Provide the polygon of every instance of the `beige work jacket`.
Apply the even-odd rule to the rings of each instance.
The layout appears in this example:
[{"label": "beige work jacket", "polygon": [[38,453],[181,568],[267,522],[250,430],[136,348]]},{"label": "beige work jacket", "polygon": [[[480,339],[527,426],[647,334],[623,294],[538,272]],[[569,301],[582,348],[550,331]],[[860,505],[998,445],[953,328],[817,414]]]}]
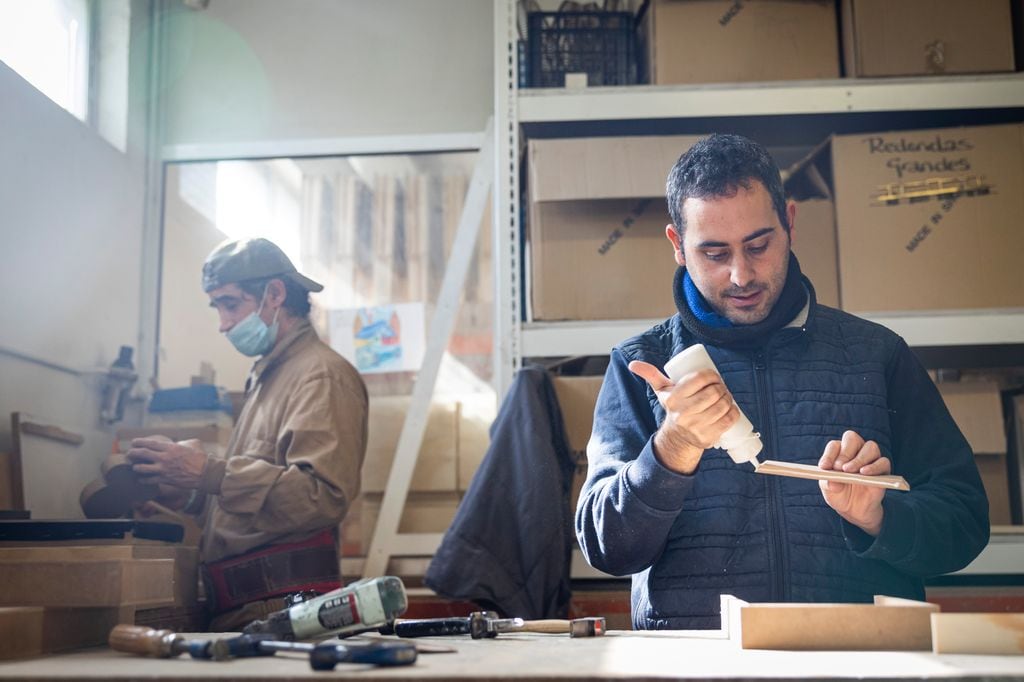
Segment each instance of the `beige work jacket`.
[{"label": "beige work jacket", "polygon": [[246,398],[223,459],[210,457],[202,475],[199,490],[208,496],[201,512],[203,531],[200,546],[202,561],[209,562],[246,552],[262,545],[299,541],[326,527],[336,527],[359,490],[361,468],[366,448],[368,401],[365,385],[354,367],[320,340],[309,322],[304,320],[277,342],[272,351],[255,364],[246,385]]}]

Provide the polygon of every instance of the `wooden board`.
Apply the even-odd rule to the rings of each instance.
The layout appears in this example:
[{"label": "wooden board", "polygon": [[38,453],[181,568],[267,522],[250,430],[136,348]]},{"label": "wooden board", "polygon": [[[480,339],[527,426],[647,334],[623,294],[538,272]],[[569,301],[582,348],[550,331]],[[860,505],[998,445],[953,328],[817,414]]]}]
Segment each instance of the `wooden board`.
[{"label": "wooden board", "polygon": [[[174,574],[171,586],[173,593],[173,606],[194,607],[198,600],[198,548],[194,546],[177,545],[161,543],[143,544],[28,546],[11,547],[0,544],[0,575],[3,575],[3,566],[7,563],[27,562],[53,565],[74,562],[90,562],[145,560],[171,560],[174,565]],[[0,593],[8,591],[0,586]],[[159,576],[153,575],[154,581]]]},{"label": "wooden board", "polygon": [[130,609],[108,608],[84,608],[0,607],[0,659],[28,658],[44,654],[68,651],[105,644],[110,631],[118,622],[130,622],[131,616]]},{"label": "wooden board", "polygon": [[829,471],[821,469],[817,466],[770,460],[765,460],[756,469],[756,473],[808,479],[833,481],[842,483],[880,487],[905,491],[911,489],[904,477],[889,475],[872,476],[836,471]]},{"label": "wooden board", "polygon": [[[934,653],[963,654],[987,654],[991,655],[1024,654],[1024,613],[932,613],[931,617],[932,637],[932,649]],[[1022,674],[1024,674],[1024,661],[1022,661]]]},{"label": "wooden board", "polygon": [[932,648],[930,615],[939,611],[939,606],[925,602],[876,596],[874,604],[747,603],[734,598],[728,605],[730,615],[722,621],[729,629],[729,638],[745,649],[860,651],[926,651]]},{"label": "wooden board", "polygon": [[62,562],[12,560],[0,561],[0,606],[103,607],[138,606],[164,606],[173,604],[175,597],[175,562],[170,559],[122,559],[98,561],[70,559]]}]

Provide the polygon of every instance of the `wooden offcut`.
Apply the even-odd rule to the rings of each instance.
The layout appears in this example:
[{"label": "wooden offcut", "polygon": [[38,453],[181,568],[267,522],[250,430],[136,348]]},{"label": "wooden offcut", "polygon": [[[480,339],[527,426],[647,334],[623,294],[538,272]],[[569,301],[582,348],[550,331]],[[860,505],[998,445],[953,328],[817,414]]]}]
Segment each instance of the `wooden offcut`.
[{"label": "wooden offcut", "polygon": [[1024,613],[932,613],[931,617],[932,637],[932,649],[933,653],[1006,655],[1011,654],[1024,654]]},{"label": "wooden offcut", "polygon": [[860,485],[907,491],[911,488],[903,476],[888,475],[873,476],[837,471],[824,470],[816,466],[771,460],[766,460],[757,467],[756,473],[808,479],[833,481],[841,483]]},{"label": "wooden offcut", "polygon": [[723,628],[728,628],[729,638],[745,649],[848,651],[919,651],[932,649],[930,616],[940,610],[936,604],[876,595],[874,604],[840,604],[766,603],[750,604],[734,598],[723,599]]},{"label": "wooden offcut", "polygon": [[173,559],[154,559],[74,560],[56,561],[27,559],[0,561],[0,606],[101,607],[137,606],[163,606],[173,604],[175,599],[175,563]]},{"label": "wooden offcut", "polygon": [[40,655],[67,651],[104,644],[112,627],[131,615],[118,608],[82,608],[6,607],[0,609],[0,660],[36,657]]}]

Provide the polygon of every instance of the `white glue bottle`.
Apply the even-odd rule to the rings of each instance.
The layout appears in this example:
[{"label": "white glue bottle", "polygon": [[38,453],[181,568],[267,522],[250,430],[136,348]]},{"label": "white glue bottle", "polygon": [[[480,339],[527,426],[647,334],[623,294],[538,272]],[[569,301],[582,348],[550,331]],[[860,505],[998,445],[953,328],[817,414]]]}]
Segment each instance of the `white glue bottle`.
[{"label": "white glue bottle", "polygon": [[[733,461],[739,464],[749,461],[756,469],[760,463],[757,456],[764,447],[759,434],[754,431],[752,424],[740,409],[738,421],[721,435],[720,440],[713,446],[725,450]],[[706,369],[710,369],[718,373],[716,366],[703,345],[697,344],[687,348],[672,358],[664,367],[665,373],[672,381],[677,383],[687,374]]]}]

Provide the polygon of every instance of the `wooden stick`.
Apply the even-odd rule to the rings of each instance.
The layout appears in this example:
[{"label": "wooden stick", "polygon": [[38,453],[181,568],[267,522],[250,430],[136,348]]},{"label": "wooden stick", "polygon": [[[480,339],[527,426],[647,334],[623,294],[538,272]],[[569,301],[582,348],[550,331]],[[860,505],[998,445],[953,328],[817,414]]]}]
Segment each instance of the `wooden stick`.
[{"label": "wooden stick", "polygon": [[766,460],[756,467],[756,473],[808,479],[834,481],[842,483],[862,485],[907,491],[911,488],[902,476],[888,475],[873,476],[837,471],[822,470],[817,466],[770,460]]}]

